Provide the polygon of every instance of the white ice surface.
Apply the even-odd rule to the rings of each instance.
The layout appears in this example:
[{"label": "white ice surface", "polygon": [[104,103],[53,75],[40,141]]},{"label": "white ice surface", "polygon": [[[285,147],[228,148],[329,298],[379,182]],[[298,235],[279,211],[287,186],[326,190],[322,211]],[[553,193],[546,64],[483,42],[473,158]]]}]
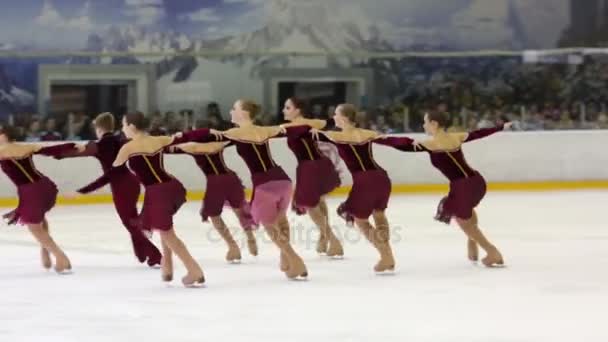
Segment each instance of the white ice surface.
[{"label": "white ice surface", "polygon": [[[316,231],[307,217],[289,216],[296,230],[295,244],[308,266],[310,277],[306,282],[288,281],[278,269],[278,252],[259,230],[260,256],[252,259],[243,247],[244,261],[238,266],[223,262],[225,247],[211,231],[210,223],[201,224],[198,214],[199,203],[187,203],[176,216],[176,230],[206,271],[207,287],[200,289],[185,289],[179,284],[184,269],[176,262],[176,279],[170,287],[160,282],[160,273],[137,264],[131,254],[129,241],[111,206],[56,207],[49,216],[53,236],[73,260],[74,274],[62,277],[39,267],[38,249],[25,229],[0,228],[0,341],[80,342],[99,341],[312,341],[480,341],[608,341],[608,222],[608,192],[564,193],[489,193],[479,209],[480,226],[502,251],[508,266],[504,269],[486,269],[467,262],[465,238],[458,228],[437,223],[432,219],[439,196],[393,196],[387,214],[393,229],[392,240],[398,268],[394,276],[377,276],[371,271],[378,255],[358,234],[333,215],[331,220],[344,242],[346,259],[338,261],[326,259],[315,254]],[[229,211],[223,214],[238,239],[243,243],[243,235]],[[340,199],[333,198],[329,202],[332,214]]]}]

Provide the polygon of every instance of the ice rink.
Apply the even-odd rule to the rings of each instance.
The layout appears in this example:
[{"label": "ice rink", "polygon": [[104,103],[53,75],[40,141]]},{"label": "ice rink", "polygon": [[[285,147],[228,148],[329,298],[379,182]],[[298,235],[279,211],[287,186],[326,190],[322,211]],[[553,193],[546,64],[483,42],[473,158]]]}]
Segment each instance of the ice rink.
[{"label": "ice rink", "polygon": [[[464,341],[468,342],[511,341],[608,341],[606,322],[608,313],[608,191],[524,193],[489,193],[478,210],[481,227],[502,252],[508,267],[501,269],[488,269],[467,262],[465,238],[458,228],[432,221],[440,195],[393,196],[387,214],[392,227],[392,239],[397,265],[395,275],[376,276],[371,270],[379,255],[354,229],[348,227],[334,214],[331,220],[344,244],[345,260],[329,260],[316,254],[317,231],[307,217],[290,216],[296,248],[306,260],[310,276],[308,281],[288,281],[278,267],[278,251],[259,230],[260,257],[252,258],[243,247],[244,261],[238,265],[224,263],[225,247],[209,223],[200,223],[198,202],[190,202],[176,215],[176,229],[205,270],[207,281],[205,289],[184,289],[179,281],[185,271],[176,260],[175,281],[169,286],[161,282],[159,270],[149,269],[135,262],[126,233],[111,206],[56,207],[49,216],[54,237],[71,258],[74,269],[73,275],[60,276],[39,267],[38,249],[25,229],[4,227],[0,228],[0,248],[3,261],[0,267],[0,341],[74,342],[91,341],[308,341]],[[244,237],[230,211],[223,215],[242,244]],[[329,204],[333,214],[340,198],[331,198]]]}]

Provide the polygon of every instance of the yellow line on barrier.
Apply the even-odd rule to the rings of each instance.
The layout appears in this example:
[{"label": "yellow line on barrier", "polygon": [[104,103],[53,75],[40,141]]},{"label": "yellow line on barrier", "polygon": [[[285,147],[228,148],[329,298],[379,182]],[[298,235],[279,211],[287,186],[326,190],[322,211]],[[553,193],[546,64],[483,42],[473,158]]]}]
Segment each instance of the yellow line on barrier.
[{"label": "yellow line on barrier", "polygon": [[[488,184],[488,191],[526,191],[531,192],[546,191],[579,190],[608,189],[608,180],[591,180],[587,181],[557,181],[523,182],[514,183],[506,182],[497,182]],[[392,186],[392,194],[414,194],[437,193],[444,193],[448,191],[448,184],[398,184]],[[94,195],[81,196],[74,198],[68,198],[59,196],[57,200],[57,205],[84,205],[105,204],[113,202],[111,194],[92,194]],[[18,198],[0,198],[0,207],[16,207],[18,203]],[[187,201],[199,201],[204,197],[204,192],[200,191],[189,191],[187,194]],[[340,196],[348,194],[350,187],[343,186],[332,192],[331,195]],[[246,193],[249,198],[251,195],[251,190],[247,188]],[[140,196],[141,202],[144,196]]]}]

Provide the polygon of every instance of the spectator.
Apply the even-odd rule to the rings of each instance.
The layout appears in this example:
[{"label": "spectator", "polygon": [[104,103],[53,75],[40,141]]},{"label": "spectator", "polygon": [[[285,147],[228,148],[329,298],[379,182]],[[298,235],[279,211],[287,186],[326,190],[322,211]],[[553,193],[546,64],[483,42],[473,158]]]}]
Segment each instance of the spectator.
[{"label": "spectator", "polygon": [[50,117],[46,119],[46,130],[41,132],[40,135],[40,140],[43,141],[59,141],[63,139],[63,136],[56,129],[56,122],[55,118]]},{"label": "spectator", "polygon": [[211,102],[207,105],[206,110],[206,115],[207,117],[213,115],[219,115],[221,118],[221,111],[218,103],[214,102]]},{"label": "spectator", "polygon": [[66,129],[66,136],[67,140],[84,140],[86,139],[91,135],[86,132],[90,130],[87,118],[83,113],[80,112],[75,114],[70,112],[68,115]]},{"label": "spectator", "polygon": [[28,132],[26,133],[25,140],[27,142],[36,142],[40,141],[40,121],[39,119],[35,119],[33,120],[32,120],[29,126]]},{"label": "spectator", "polygon": [[185,109],[180,111],[179,116],[181,120],[181,130],[184,131],[191,130],[194,125],[194,114],[193,110],[189,109]]},{"label": "spectator", "polygon": [[26,139],[26,131],[25,127],[21,126],[15,126],[16,136],[17,134],[16,140],[19,141],[25,141]]},{"label": "spectator", "polygon": [[384,114],[383,114],[378,113],[375,117],[375,118],[374,122],[370,125],[370,129],[383,133],[387,134],[394,133],[394,129],[390,127],[386,121],[386,118]]},{"label": "spectator", "polygon": [[472,115],[469,115],[467,122],[466,130],[469,131],[473,131],[477,129],[477,121],[476,116]]},{"label": "spectator", "polygon": [[212,102],[207,105],[206,115],[206,119],[208,120],[210,128],[213,128],[221,131],[229,129],[231,126],[230,122],[226,121],[222,116],[220,108],[218,104],[214,102]]},{"label": "spectator", "polygon": [[275,116],[268,113],[262,113],[258,119],[257,120],[260,125],[264,126],[268,126],[272,125],[277,124]]},{"label": "spectator", "polygon": [[565,111],[561,113],[561,116],[559,120],[555,126],[555,129],[567,130],[575,128],[575,124],[573,120],[571,119],[570,114],[569,112]]},{"label": "spectator", "polygon": [[600,129],[608,129],[608,116],[605,112],[601,112],[598,116],[597,121],[597,128]]},{"label": "spectator", "polygon": [[215,114],[210,114],[207,119],[209,129],[210,128],[211,128],[222,131],[229,129],[231,125],[220,116],[221,115]]},{"label": "spectator", "polygon": [[312,118],[319,119],[324,119],[323,114],[323,106],[320,104],[314,104],[312,107],[311,114]]},{"label": "spectator", "polygon": [[395,129],[395,132],[411,132],[410,124],[409,119],[409,115],[405,107],[398,105],[392,110],[392,114],[390,120],[393,124],[393,128]]},{"label": "spectator", "polygon": [[461,119],[460,115],[454,115],[452,118],[451,124],[447,131],[450,132],[464,132],[465,130],[464,126],[462,124],[462,117]]},{"label": "spectator", "polygon": [[150,121],[150,125],[149,134],[153,136],[159,136],[166,135],[168,134],[167,130],[163,125],[163,120],[162,115],[158,112],[156,112],[152,117]]},{"label": "spectator", "polygon": [[364,129],[369,127],[368,123],[367,112],[363,111],[357,113],[355,120],[357,127],[361,128],[365,128]]},{"label": "spectator", "polygon": [[488,128],[494,127],[495,125],[495,120],[493,120],[492,115],[490,111],[486,111],[483,116],[481,120],[477,123],[477,129]]},{"label": "spectator", "polygon": [[177,119],[176,114],[174,111],[169,111],[165,113],[164,120],[164,127],[166,128],[167,134],[172,134],[176,132],[178,130],[174,130],[176,126],[180,126],[174,122],[179,120]]},{"label": "spectator", "polygon": [[332,105],[329,105],[326,112],[326,117],[320,119],[328,119],[333,118],[334,114],[335,114],[336,106]]},{"label": "spectator", "polygon": [[538,111],[531,116],[529,116],[524,120],[523,125],[524,130],[544,130],[545,128],[545,123],[544,118],[542,112]]}]

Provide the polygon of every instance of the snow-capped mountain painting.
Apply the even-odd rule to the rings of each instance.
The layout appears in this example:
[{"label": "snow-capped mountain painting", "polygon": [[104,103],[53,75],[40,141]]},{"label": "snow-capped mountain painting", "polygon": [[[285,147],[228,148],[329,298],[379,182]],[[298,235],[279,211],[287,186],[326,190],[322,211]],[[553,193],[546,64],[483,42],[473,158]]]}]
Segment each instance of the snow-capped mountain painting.
[{"label": "snow-capped mountain painting", "polygon": [[[235,73],[236,78],[255,80],[259,66],[296,67],[301,61],[288,56],[293,53],[322,55],[313,62],[307,62],[306,67],[327,68],[360,65],[361,60],[348,57],[349,53],[374,52],[486,50],[490,49],[513,50],[555,48],[570,23],[570,0],[306,0],[80,0],[22,0],[11,5],[11,11],[0,12],[0,56],[15,51],[43,52],[74,51],[128,53],[120,57],[68,57],[52,60],[56,63],[154,63],[157,69],[159,94],[172,84],[183,82],[208,82],[218,69],[225,74]],[[36,96],[36,70],[30,66],[38,60],[30,58],[17,64],[0,57],[1,107],[16,110],[30,108]],[[227,55],[219,57],[172,57],[173,52],[199,52],[219,51]],[[13,72],[16,65],[21,74],[2,78],[3,69]],[[369,63],[368,67],[377,68],[381,74],[387,63]],[[164,56],[142,56],[137,53],[162,52]]]},{"label": "snow-capped mountain painting", "polygon": [[33,94],[19,87],[15,81],[8,75],[3,65],[0,64],[0,113],[5,112],[32,111],[34,106],[35,99]]},{"label": "snow-capped mountain painting", "polygon": [[568,26],[569,0],[425,0],[204,0],[106,0],[102,1],[80,0],[23,0],[11,5],[11,10],[0,13],[1,38],[0,50],[16,46],[27,45],[39,50],[73,49],[80,50],[98,44],[109,50],[156,51],[169,51],[173,49],[217,49],[235,51],[313,52],[318,51],[341,52],[356,50],[403,50],[428,45],[435,48],[446,47],[453,49],[490,49],[520,46],[527,48],[550,48],[555,46],[561,32]]}]

